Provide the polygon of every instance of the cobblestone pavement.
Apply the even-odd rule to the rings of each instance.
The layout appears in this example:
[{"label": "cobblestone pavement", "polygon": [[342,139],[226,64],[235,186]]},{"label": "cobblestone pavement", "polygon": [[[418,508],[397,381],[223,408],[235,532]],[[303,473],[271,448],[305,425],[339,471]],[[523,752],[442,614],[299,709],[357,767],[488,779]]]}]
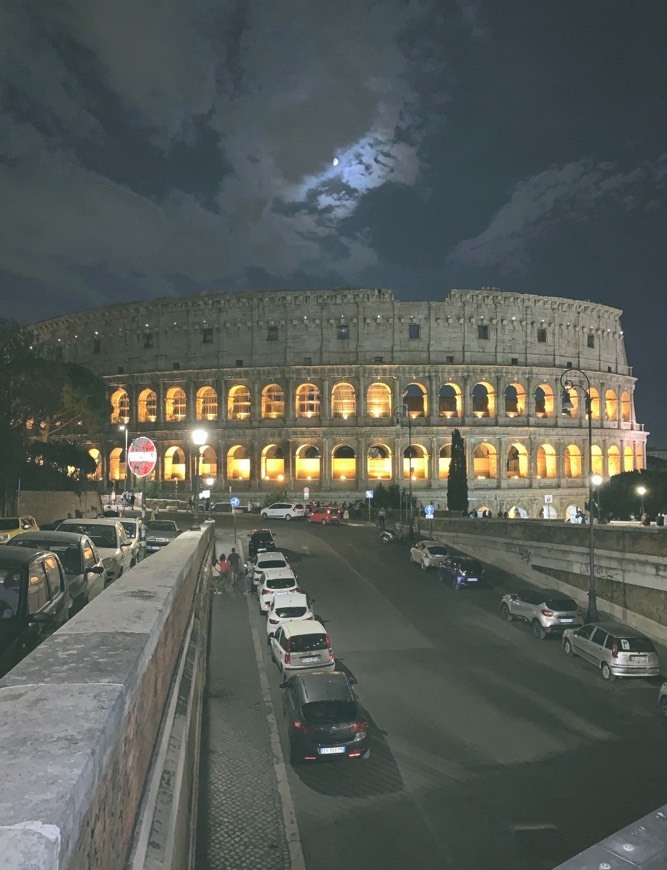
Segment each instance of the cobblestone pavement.
[{"label": "cobblestone pavement", "polygon": [[[248,599],[241,592],[225,589],[221,595],[213,595],[207,683],[203,715],[197,843],[197,870],[290,870],[290,857],[273,759],[270,730],[260,683],[249,618]],[[229,552],[234,541],[219,531],[216,535],[216,553]]]}]

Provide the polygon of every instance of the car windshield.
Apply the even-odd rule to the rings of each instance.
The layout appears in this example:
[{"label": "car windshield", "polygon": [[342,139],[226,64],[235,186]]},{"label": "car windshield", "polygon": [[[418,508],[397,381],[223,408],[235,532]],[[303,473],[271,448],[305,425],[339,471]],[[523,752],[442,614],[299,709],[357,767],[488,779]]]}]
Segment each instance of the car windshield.
[{"label": "car windshield", "polygon": [[556,611],[577,611],[577,604],[572,599],[564,598],[547,598],[545,603],[549,609]]},{"label": "car windshield", "polygon": [[18,614],[21,585],[21,577],[20,573],[17,569],[0,567],[0,620],[8,620],[13,618]]},{"label": "car windshield", "polygon": [[428,546],[428,550],[431,555],[438,555],[447,556],[447,549],[442,546]]},{"label": "car windshield", "polygon": [[14,545],[38,549],[48,550],[57,554],[61,560],[64,570],[70,574],[81,574],[82,568],[81,551],[77,545],[57,540],[53,540],[46,537],[40,537],[13,541]]},{"label": "car windshield", "polygon": [[304,635],[297,635],[291,638],[290,652],[305,652],[324,649],[328,649],[327,638],[325,634],[306,634]]},{"label": "car windshield", "polygon": [[292,578],[274,578],[266,580],[266,587],[269,589],[286,589],[291,587],[295,585],[295,580]]},{"label": "car windshield", "polygon": [[272,541],[272,534],[253,534],[251,540],[255,543],[266,543]]},{"label": "car windshield", "polygon": [[284,559],[263,559],[258,563],[258,567],[264,568],[285,567],[287,563]]},{"label": "car windshield", "polygon": [[285,619],[301,617],[306,613],[306,607],[280,607],[275,609],[275,614],[281,618]]},{"label": "car windshield", "polygon": [[321,701],[305,703],[302,708],[303,717],[310,724],[331,724],[347,722],[353,722],[357,717],[357,706],[354,701],[336,700]]},{"label": "car windshield", "polygon": [[70,524],[62,527],[61,531],[75,531],[89,536],[96,546],[104,548],[116,548],[117,544],[116,534],[116,530],[114,526],[106,526],[90,524],[91,525],[83,524],[79,525]]},{"label": "car windshield", "polygon": [[148,531],[159,531],[172,532],[176,530],[175,523],[172,521],[149,521],[147,524]]},{"label": "car windshield", "polygon": [[0,531],[13,530],[19,528],[19,522],[17,518],[0,518]]},{"label": "car windshield", "polygon": [[618,643],[618,647],[620,652],[643,653],[651,653],[655,652],[655,648],[650,640],[644,637],[628,637],[626,638],[619,638]]}]

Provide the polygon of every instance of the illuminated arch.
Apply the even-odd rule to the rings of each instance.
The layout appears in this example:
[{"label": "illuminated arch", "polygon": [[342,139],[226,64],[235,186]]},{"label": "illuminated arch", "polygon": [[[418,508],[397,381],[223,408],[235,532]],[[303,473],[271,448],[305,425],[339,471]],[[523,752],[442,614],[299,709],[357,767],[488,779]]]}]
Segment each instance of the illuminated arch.
[{"label": "illuminated arch", "polygon": [[112,395],[110,399],[112,407],[111,422],[118,424],[128,424],[130,415],[130,402],[129,397],[126,391],[122,389],[117,389]]},{"label": "illuminated arch", "polygon": [[591,420],[600,420],[600,400],[599,393],[597,389],[592,386],[589,391],[591,404]]},{"label": "illuminated arch", "polygon": [[448,479],[451,460],[452,448],[450,443],[442,447],[439,452],[438,463],[438,479],[443,480]]},{"label": "illuminated arch", "polygon": [[352,480],[356,479],[357,471],[357,463],[356,454],[353,448],[348,445],[338,445],[332,451],[332,479],[337,480]]},{"label": "illuminated arch", "polygon": [[157,418],[157,395],[152,389],[145,389],[139,394],[138,401],[138,420],[140,423],[149,422],[156,422]]},{"label": "illuminated arch", "polygon": [[285,457],[284,452],[278,445],[272,444],[263,448],[260,459],[261,465],[261,479],[269,481],[275,481],[282,482],[285,477]]},{"label": "illuminated arch", "polygon": [[609,446],[607,453],[607,464],[609,477],[619,474],[621,471],[621,460],[619,448],[615,446]]},{"label": "illuminated arch", "polygon": [[599,445],[592,445],[591,452],[591,466],[592,474],[604,476],[604,460],[602,450]]},{"label": "illuminated arch", "polygon": [[199,389],[196,396],[196,419],[212,421],[216,420],[218,415],[218,398],[216,390],[210,386],[204,386]]},{"label": "illuminated arch", "polygon": [[251,414],[251,395],[247,386],[242,384],[231,387],[228,393],[227,406],[228,419],[233,420],[246,420],[250,418]]},{"label": "illuminated arch", "polygon": [[264,387],[262,391],[261,402],[261,413],[262,419],[277,419],[285,417],[285,394],[283,388],[276,384],[271,384]]},{"label": "illuminated arch", "polygon": [[621,421],[627,423],[631,422],[631,401],[630,396],[628,392],[623,392],[621,395]]},{"label": "illuminated arch", "polygon": [[495,397],[492,385],[486,382],[477,382],[472,389],[472,408],[473,416],[479,418],[486,418],[495,416]]},{"label": "illuminated arch", "polygon": [[163,479],[166,481],[184,481],[186,478],[186,456],[184,450],[176,445],[166,448],[163,459]]},{"label": "illuminated arch", "polygon": [[234,445],[228,450],[227,455],[226,468],[228,480],[239,480],[246,481],[250,479],[250,455],[248,449],[242,445]]},{"label": "illuminated arch", "polygon": [[101,481],[103,478],[102,457],[100,451],[95,448],[91,448],[88,452],[92,459],[95,461],[96,465],[95,471],[87,476],[90,480]]},{"label": "illuminated arch", "polygon": [[508,447],[506,459],[506,469],[507,477],[513,479],[522,479],[528,477],[528,454],[525,445],[518,442],[512,444]]},{"label": "illuminated arch", "polygon": [[296,403],[295,410],[297,418],[311,418],[320,416],[320,391],[318,387],[311,383],[306,383],[298,386],[296,390]]},{"label": "illuminated arch", "polygon": [[549,418],[554,416],[554,392],[551,386],[547,384],[541,384],[534,390],[535,416],[542,418]]},{"label": "illuminated arch", "polygon": [[342,382],[334,385],[332,389],[331,398],[331,414],[333,418],[339,418],[346,419],[356,416],[356,392],[354,388],[350,383]]},{"label": "illuminated arch", "polygon": [[552,479],[557,478],[557,455],[553,446],[549,444],[543,444],[538,447],[537,454],[537,478]]},{"label": "illuminated arch", "polygon": [[644,469],[645,465],[644,458],[644,448],[642,442],[635,443],[635,469],[640,470]]},{"label": "illuminated arch", "polygon": [[218,475],[218,468],[217,455],[215,449],[209,445],[205,445],[199,448],[200,454],[200,459],[199,463],[200,467],[200,477],[205,478],[210,477],[215,479]]},{"label": "illuminated arch", "polygon": [[384,444],[374,444],[368,448],[367,459],[367,475],[369,480],[387,480],[391,479],[392,473],[391,462],[392,464],[392,454],[390,449]]},{"label": "illuminated arch", "polygon": [[608,421],[616,421],[618,417],[618,401],[616,392],[610,389],[605,392],[605,419]]},{"label": "illuminated arch", "polygon": [[580,478],[582,475],[582,457],[580,448],[576,445],[569,445],[565,448],[564,461],[564,476],[567,478]]},{"label": "illuminated arch", "polygon": [[319,449],[313,445],[307,444],[298,447],[295,452],[295,478],[299,480],[316,481],[320,481],[321,465],[321,457]]},{"label": "illuminated arch", "polygon": [[505,411],[505,417],[514,417],[525,416],[526,412],[526,393],[524,387],[519,383],[509,383],[504,391]]},{"label": "illuminated arch", "polygon": [[176,422],[183,421],[186,417],[186,396],[184,390],[180,387],[172,387],[167,390],[165,398],[165,420],[168,422]]},{"label": "illuminated arch", "polygon": [[386,384],[378,382],[369,386],[367,392],[367,408],[368,416],[375,418],[387,418],[391,416],[392,412],[391,390]]},{"label": "illuminated arch", "polygon": [[413,480],[425,480],[428,476],[428,453],[422,445],[416,444],[412,444],[403,450],[402,476],[404,480],[412,479]]},{"label": "illuminated arch", "polygon": [[121,446],[116,448],[112,449],[109,455],[108,476],[109,479],[114,481],[125,480],[125,475],[124,464],[122,461],[122,455],[125,450]]},{"label": "illuminated arch", "polygon": [[456,383],[449,382],[441,386],[438,397],[439,407],[439,417],[452,418],[462,416],[461,389]]},{"label": "illuminated arch", "polygon": [[428,416],[428,394],[426,388],[421,384],[417,382],[411,382],[406,387],[402,395],[403,402],[407,407],[407,412],[411,418],[422,418]]},{"label": "illuminated arch", "polygon": [[634,470],[634,452],[632,446],[625,444],[623,452],[623,471],[628,472]]},{"label": "illuminated arch", "polygon": [[474,475],[476,479],[495,479],[497,476],[497,452],[494,446],[485,442],[475,446],[473,453],[473,463]]}]

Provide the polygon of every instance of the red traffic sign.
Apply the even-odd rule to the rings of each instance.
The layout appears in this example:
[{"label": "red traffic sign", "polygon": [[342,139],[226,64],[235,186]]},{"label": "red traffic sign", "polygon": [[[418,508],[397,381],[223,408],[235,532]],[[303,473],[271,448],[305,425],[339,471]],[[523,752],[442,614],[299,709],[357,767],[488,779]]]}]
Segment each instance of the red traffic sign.
[{"label": "red traffic sign", "polygon": [[128,465],[133,474],[138,477],[146,477],[154,470],[157,459],[157,452],[156,447],[151,439],[142,436],[134,440],[131,444],[128,450]]}]

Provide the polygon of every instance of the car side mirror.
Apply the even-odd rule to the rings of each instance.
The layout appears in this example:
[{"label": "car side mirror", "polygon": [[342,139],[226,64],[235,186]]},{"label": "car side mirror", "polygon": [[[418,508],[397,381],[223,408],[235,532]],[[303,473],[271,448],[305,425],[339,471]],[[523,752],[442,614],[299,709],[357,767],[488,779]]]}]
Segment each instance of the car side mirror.
[{"label": "car side mirror", "polygon": [[35,613],[30,616],[30,623],[35,624],[44,624],[49,622],[52,618],[52,614],[46,613]]},{"label": "car side mirror", "polygon": [[511,601],[517,601],[518,599],[518,594],[514,593],[513,593],[509,596]]}]

